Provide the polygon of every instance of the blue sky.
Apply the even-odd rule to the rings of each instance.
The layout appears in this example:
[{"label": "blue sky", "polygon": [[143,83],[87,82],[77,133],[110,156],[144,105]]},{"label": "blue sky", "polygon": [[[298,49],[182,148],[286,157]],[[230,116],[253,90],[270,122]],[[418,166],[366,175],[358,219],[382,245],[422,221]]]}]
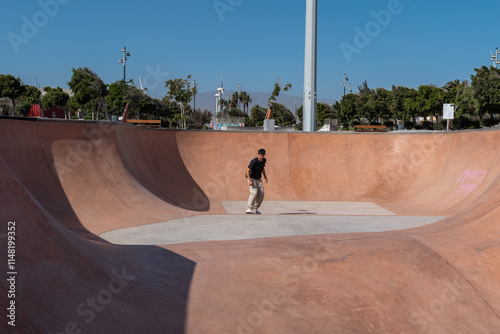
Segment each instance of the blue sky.
[{"label": "blue sky", "polygon": [[[131,78],[139,86],[139,75],[150,95],[161,99],[165,94],[164,81],[174,78],[186,78],[190,73],[197,82],[199,92],[215,91],[218,86],[222,69],[225,89],[236,90],[239,83],[246,92],[271,91],[276,80],[293,85],[290,95],[303,96],[305,0],[160,0],[125,1],[65,0],[7,0],[2,2],[2,19],[0,23],[0,73],[18,75],[26,84],[35,85],[35,75],[39,85],[66,88],[74,67],[90,67],[108,84],[123,78],[123,65],[118,62],[124,45],[130,53],[127,62],[127,79]],[[318,98],[339,100],[344,92],[341,83],[345,72],[354,91],[366,79],[370,88],[382,87],[390,89],[393,84],[417,88],[421,84],[443,85],[452,79],[469,80],[475,68],[490,64],[490,52],[500,45],[500,5],[497,1],[471,0],[352,0],[336,1],[318,0]]]}]

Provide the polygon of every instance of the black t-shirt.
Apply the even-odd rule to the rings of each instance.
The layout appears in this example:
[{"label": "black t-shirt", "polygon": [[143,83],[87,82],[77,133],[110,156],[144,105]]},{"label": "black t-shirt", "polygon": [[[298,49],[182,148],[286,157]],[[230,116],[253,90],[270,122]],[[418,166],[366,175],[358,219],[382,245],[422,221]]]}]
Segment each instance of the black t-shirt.
[{"label": "black t-shirt", "polygon": [[249,169],[251,169],[250,176],[254,179],[261,179],[262,175],[262,172],[265,166],[266,160],[266,158],[262,159],[264,160],[260,162],[258,158],[254,158],[250,163],[248,166]]}]

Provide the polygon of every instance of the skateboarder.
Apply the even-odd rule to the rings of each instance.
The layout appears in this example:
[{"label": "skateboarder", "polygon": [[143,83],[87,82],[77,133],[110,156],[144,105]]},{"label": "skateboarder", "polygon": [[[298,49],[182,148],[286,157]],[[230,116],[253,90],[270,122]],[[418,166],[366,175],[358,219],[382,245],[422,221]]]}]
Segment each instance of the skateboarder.
[{"label": "skateboarder", "polygon": [[262,176],[264,177],[266,184],[268,181],[265,170],[265,165],[266,161],[265,154],[267,153],[262,148],[258,150],[258,156],[251,161],[248,167],[246,174],[247,181],[249,186],[250,194],[247,205],[246,214],[261,214],[257,209],[261,206],[264,198],[264,189],[262,181]]}]

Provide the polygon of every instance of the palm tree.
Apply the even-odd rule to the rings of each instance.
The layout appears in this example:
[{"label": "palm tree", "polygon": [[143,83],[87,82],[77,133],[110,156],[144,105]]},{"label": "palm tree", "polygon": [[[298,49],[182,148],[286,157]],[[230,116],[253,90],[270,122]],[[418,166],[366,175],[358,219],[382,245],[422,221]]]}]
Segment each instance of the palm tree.
[{"label": "palm tree", "polygon": [[239,97],[239,93],[238,92],[234,92],[231,98],[230,103],[230,108],[237,108],[238,104]]},{"label": "palm tree", "polygon": [[241,92],[240,97],[240,101],[243,105],[243,110],[245,113],[245,106],[246,108],[246,112],[248,115],[249,104],[250,102],[251,104],[252,100],[248,94],[246,93],[248,92]]},{"label": "palm tree", "polygon": [[457,79],[449,82],[441,88],[446,92],[453,90],[453,89],[458,87],[461,84],[459,79]]},{"label": "palm tree", "polygon": [[229,100],[226,100],[222,98],[219,100],[219,104],[221,108],[220,107],[220,111],[221,115],[224,115],[224,107],[226,107],[226,113],[227,111],[227,107],[229,104]]}]

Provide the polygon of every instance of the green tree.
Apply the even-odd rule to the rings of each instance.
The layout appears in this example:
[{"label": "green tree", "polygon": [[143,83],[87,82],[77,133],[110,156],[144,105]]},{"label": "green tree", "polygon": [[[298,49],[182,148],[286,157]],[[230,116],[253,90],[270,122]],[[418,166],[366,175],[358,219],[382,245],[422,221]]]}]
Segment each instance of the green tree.
[{"label": "green tree", "polygon": [[281,91],[281,90],[286,91],[290,90],[292,87],[293,86],[289,83],[287,84],[282,88],[280,83],[278,82],[276,83],[275,83],[273,91],[269,99],[268,98],[268,102],[276,101],[276,99],[279,95]]},{"label": "green tree", "polygon": [[222,115],[229,116],[229,106],[230,100],[225,100],[227,99],[220,98],[218,101],[218,103],[220,107],[220,115],[217,116],[224,116]]},{"label": "green tree", "polygon": [[444,94],[444,103],[453,103],[454,105],[455,113],[454,117],[458,118],[461,117],[469,117],[474,115],[475,111],[475,103],[473,95],[472,87],[467,80],[461,82],[458,79],[453,81],[448,82],[445,86],[442,87]]},{"label": "green tree", "polygon": [[18,98],[21,102],[16,108],[16,115],[27,117],[31,109],[31,104],[41,104],[41,93],[39,89],[33,86],[28,85],[24,85],[25,91]]},{"label": "green tree", "polygon": [[131,84],[127,84],[125,85],[126,95],[126,100],[125,100],[129,105],[129,115],[136,115],[137,119],[141,119],[146,117],[148,116],[141,116],[141,110],[140,110],[142,98],[147,95],[141,90],[135,86]]},{"label": "green tree", "polygon": [[117,81],[109,85],[109,92],[106,98],[106,103],[110,111],[114,114],[120,115],[124,110],[125,107],[128,102],[128,95],[127,86],[122,79]]},{"label": "green tree", "polygon": [[276,119],[277,123],[281,126],[285,126],[286,127],[294,125],[296,122],[296,120],[293,114],[285,105],[278,103],[273,103],[271,107],[272,109],[273,118]]},{"label": "green tree", "polygon": [[45,87],[44,90],[46,94],[42,96],[41,101],[44,109],[48,109],[53,107],[57,107],[62,108],[66,107],[69,99],[69,95],[65,92],[64,92],[62,88],[58,87],[57,88]]},{"label": "green tree", "polygon": [[195,110],[190,110],[189,112],[190,116],[188,121],[189,123],[189,127],[195,129],[203,129],[207,123],[208,125],[212,119],[212,113],[206,109],[202,112],[199,108]]},{"label": "green tree", "polygon": [[345,124],[353,121],[354,120],[359,118],[359,114],[357,113],[356,106],[360,97],[360,96],[356,94],[350,93],[343,96],[339,104],[338,115],[341,123]]},{"label": "green tree", "polygon": [[248,106],[252,101],[252,100],[248,94],[247,92],[241,92],[240,97],[240,101],[243,106],[243,112],[247,114],[248,116]]},{"label": "green tree", "polygon": [[21,101],[16,107],[16,115],[21,117],[25,117],[28,116],[31,109],[32,104],[30,102],[26,101]]},{"label": "green tree", "polygon": [[180,114],[181,116],[179,104],[174,101],[169,100],[166,96],[161,100],[161,111],[159,111],[159,114],[162,119],[169,121],[170,126],[171,126],[173,121],[180,121]]},{"label": "green tree", "polygon": [[268,100],[268,108],[272,110],[271,111],[273,110],[273,104],[276,104],[276,100],[282,90],[285,91],[289,91],[292,87],[293,86],[289,83],[283,86],[283,89],[281,86],[280,82],[278,82],[274,84],[274,88],[272,93]]},{"label": "green tree", "polygon": [[109,120],[109,114],[108,116],[104,98],[108,93],[107,87],[98,75],[86,67],[84,68],[72,69],[73,73],[72,77],[68,84],[74,95],[71,102],[73,106],[76,105],[84,110],[95,110],[99,111],[99,106],[103,105],[106,112],[107,119]]},{"label": "green tree", "polygon": [[39,89],[33,86],[28,85],[24,85],[25,87],[25,91],[19,96],[19,100],[33,104],[35,104],[40,103],[41,93]]},{"label": "green tree", "polygon": [[195,86],[191,87],[191,83],[189,80],[192,75],[188,75],[187,79],[171,79],[165,82],[165,86],[168,90],[166,96],[167,100],[174,101],[179,105],[180,113],[180,117],[184,129],[187,129],[186,119],[184,114],[185,110],[189,108],[189,104],[194,95],[197,93],[197,87]]},{"label": "green tree", "polygon": [[369,88],[366,79],[361,86],[358,85],[359,92],[358,97],[355,102],[355,108],[357,117],[361,121],[362,118],[366,118],[370,123],[376,119],[377,115],[374,114],[374,109],[369,105],[370,97],[374,92],[373,90]]},{"label": "green tree", "polygon": [[335,109],[331,106],[325,103],[317,103],[316,106],[316,110],[317,116],[316,114],[317,124],[317,128],[321,128],[321,127],[324,123],[325,118],[326,119],[330,119],[335,118],[337,117]]},{"label": "green tree", "polygon": [[471,84],[473,96],[475,101],[476,111],[477,115],[482,119],[486,114],[493,113],[500,113],[500,69],[483,66],[480,68],[475,70],[476,74],[471,77]]},{"label": "green tree", "polygon": [[391,117],[395,120],[409,121],[412,117],[412,116],[405,107],[406,98],[410,98],[411,92],[416,90],[406,87],[402,86],[397,86],[397,87],[393,85],[391,92],[391,98],[389,104],[389,110]]},{"label": "green tree", "polygon": [[265,108],[261,107],[258,104],[251,109],[250,120],[250,125],[253,126],[258,126],[263,124],[263,120],[265,119],[267,111]]},{"label": "green tree", "polygon": [[435,116],[437,120],[437,117],[442,113],[442,109],[444,98],[444,92],[441,88],[431,85],[423,85],[419,86],[415,96],[409,98],[408,106],[412,113],[417,116],[421,116],[425,117],[430,116]]},{"label": "green tree", "polygon": [[160,116],[168,116],[164,114],[164,105],[160,100],[152,98],[143,91],[133,85],[126,84],[123,80],[119,80],[109,85],[109,92],[106,98],[106,103],[113,114],[121,114],[125,108],[126,104],[129,104],[130,115],[136,114],[139,119],[143,119],[160,118]]},{"label": "green tree", "polygon": [[392,96],[391,97],[391,92],[383,88],[377,88],[368,96],[368,108],[370,111],[370,117],[371,122],[377,122],[380,118],[384,119],[388,119],[392,118],[392,115],[390,109],[391,100]]},{"label": "green tree", "polygon": [[252,101],[252,100],[248,94],[248,93],[243,91],[240,95],[240,102],[242,103],[243,107],[243,109],[244,113],[248,114],[249,110],[249,103],[253,102]]},{"label": "green tree", "polygon": [[[319,128],[324,124],[324,120],[328,118],[332,119],[333,118],[338,118],[339,116],[338,110],[340,109],[340,103],[336,101],[337,108],[333,106],[329,106],[328,104],[324,103],[317,102],[316,106],[316,110],[317,128]],[[301,120],[303,116],[303,104],[298,109],[297,107],[295,114],[297,119]],[[295,129],[302,130],[302,124],[299,124]]]},{"label": "green tree", "polygon": [[360,87],[358,84],[358,89],[360,97],[361,96],[367,96],[371,94],[372,92],[372,91],[368,86],[366,79],[362,84]]},{"label": "green tree", "polygon": [[244,115],[241,110],[237,108],[232,108],[228,110],[227,109],[227,113],[229,117],[244,117],[245,113]]},{"label": "green tree", "polygon": [[141,115],[145,114],[146,119],[156,119],[160,117],[162,110],[162,108],[161,101],[157,99],[151,97],[144,93],[139,103],[139,110]]},{"label": "green tree", "polygon": [[420,109],[418,99],[417,100],[418,95],[418,91],[414,89],[409,89],[406,93],[406,97],[404,103],[404,108],[406,112],[406,117],[403,118],[404,121],[408,120],[413,119],[413,122],[420,114]]},{"label": "green tree", "polygon": [[240,98],[240,97],[238,92],[234,92],[231,97],[230,104],[230,108],[235,108],[236,110],[238,106],[238,102]]},{"label": "green tree", "polygon": [[21,80],[9,74],[0,74],[0,97],[4,97],[10,99],[12,105],[11,114],[13,116],[15,116],[16,104],[16,99],[24,93],[26,88],[24,86]]}]

